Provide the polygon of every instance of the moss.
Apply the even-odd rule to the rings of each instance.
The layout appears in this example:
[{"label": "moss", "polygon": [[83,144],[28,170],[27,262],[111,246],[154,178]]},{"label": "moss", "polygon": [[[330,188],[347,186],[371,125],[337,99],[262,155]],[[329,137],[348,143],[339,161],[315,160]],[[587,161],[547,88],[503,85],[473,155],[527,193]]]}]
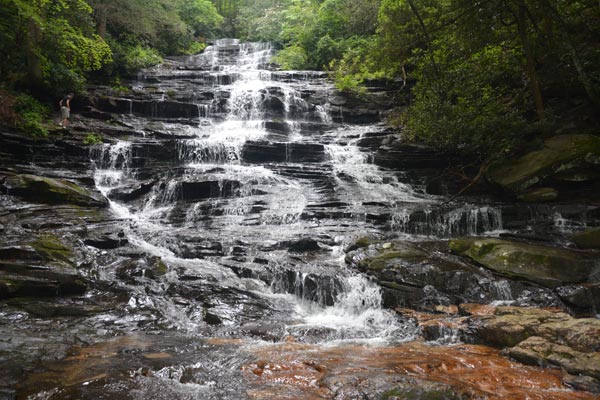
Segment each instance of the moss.
[{"label": "moss", "polygon": [[167,273],[168,272],[168,268],[167,266],[161,258],[157,258],[156,262],[155,263],[154,271],[157,276],[163,275]]},{"label": "moss", "polygon": [[449,247],[452,252],[459,254],[463,253],[469,249],[473,243],[474,240],[469,238],[459,238],[461,239],[457,239],[449,241]]},{"label": "moss", "polygon": [[372,271],[380,271],[384,269],[387,265],[387,260],[379,258],[375,259],[368,262],[368,269]]},{"label": "moss", "polygon": [[44,257],[47,261],[57,261],[61,263],[65,262],[70,265],[74,265],[74,254],[71,248],[64,245],[59,238],[53,235],[45,235],[30,243],[31,247],[35,249],[37,253]]},{"label": "moss", "polygon": [[371,243],[371,239],[367,237],[362,237],[357,240],[356,239],[355,246],[358,248],[364,248],[368,247]]}]

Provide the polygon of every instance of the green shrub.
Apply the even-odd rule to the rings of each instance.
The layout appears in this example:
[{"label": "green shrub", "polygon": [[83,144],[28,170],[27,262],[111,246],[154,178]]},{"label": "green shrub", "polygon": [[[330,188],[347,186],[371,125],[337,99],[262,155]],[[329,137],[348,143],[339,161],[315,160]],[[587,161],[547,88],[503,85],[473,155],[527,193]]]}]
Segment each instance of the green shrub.
[{"label": "green shrub", "polygon": [[98,134],[88,133],[85,137],[83,141],[84,144],[89,145],[95,145],[103,143],[102,136]]},{"label": "green shrub", "polygon": [[272,61],[281,66],[285,70],[298,70],[305,69],[307,65],[308,57],[305,50],[301,46],[293,45],[280,50],[277,55],[273,57]]},{"label": "green shrub", "polygon": [[206,43],[202,43],[197,41],[191,41],[187,47],[181,50],[182,55],[193,55],[201,53],[207,46]]},{"label": "green shrub", "polygon": [[16,122],[16,127],[20,130],[36,137],[44,137],[48,135],[48,131],[42,124],[44,120],[48,118],[49,112],[48,107],[44,105],[28,94],[23,93],[16,95],[14,106],[14,110],[19,117]]},{"label": "green shrub", "polygon": [[136,71],[143,68],[146,68],[162,63],[163,59],[157,50],[149,48],[145,48],[140,45],[138,45],[132,48],[129,48],[124,58],[124,65],[127,70],[131,72]]}]

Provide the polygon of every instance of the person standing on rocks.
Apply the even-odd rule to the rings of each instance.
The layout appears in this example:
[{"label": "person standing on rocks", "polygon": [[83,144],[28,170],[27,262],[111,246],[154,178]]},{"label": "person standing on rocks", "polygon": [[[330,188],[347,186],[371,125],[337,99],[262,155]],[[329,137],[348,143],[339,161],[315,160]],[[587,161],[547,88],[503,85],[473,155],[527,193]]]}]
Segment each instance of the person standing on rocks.
[{"label": "person standing on rocks", "polygon": [[65,128],[68,126],[68,122],[70,117],[70,102],[74,96],[74,93],[70,93],[64,97],[60,100],[59,104],[61,111],[61,117],[62,119],[60,125],[61,126]]}]

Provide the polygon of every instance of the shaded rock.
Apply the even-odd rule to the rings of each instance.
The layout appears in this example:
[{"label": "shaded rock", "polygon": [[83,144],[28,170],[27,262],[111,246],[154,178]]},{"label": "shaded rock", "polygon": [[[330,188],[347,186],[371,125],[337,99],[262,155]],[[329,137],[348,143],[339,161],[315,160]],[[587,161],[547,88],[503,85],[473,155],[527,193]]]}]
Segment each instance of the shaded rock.
[{"label": "shaded rock", "polygon": [[311,252],[321,251],[322,249],[317,241],[311,238],[303,238],[299,240],[290,244],[288,248],[290,252],[298,253]]},{"label": "shaded rock", "polygon": [[16,275],[0,273],[0,299],[16,297],[51,297],[84,294],[87,288],[86,282],[81,278],[75,275],[43,274],[39,277]]},{"label": "shaded rock", "polygon": [[600,380],[588,376],[582,375],[571,375],[567,374],[563,379],[563,383],[577,390],[587,391],[594,393],[600,393]]},{"label": "shaded rock", "polygon": [[237,195],[239,192],[241,185],[239,181],[231,180],[213,180],[211,181],[189,182],[182,182],[180,195],[182,200],[189,201],[194,201],[211,198],[224,197],[229,197]]},{"label": "shaded rock", "polygon": [[108,200],[98,193],[95,193],[81,187],[69,181],[61,179],[56,179],[34,175],[26,174],[7,176],[1,185],[0,189],[7,194],[16,196],[28,201],[36,203],[51,204],[71,204],[83,206],[100,207],[108,207]]},{"label": "shaded rock", "polygon": [[125,187],[120,187],[112,190],[108,193],[108,197],[115,200],[128,201],[136,200],[142,196],[149,193],[157,182],[156,180],[147,180],[149,181],[137,182],[129,186]]},{"label": "shaded rock", "polygon": [[600,249],[600,227],[596,227],[579,232],[573,235],[571,239],[579,248],[588,249]]},{"label": "shaded rock", "polygon": [[522,193],[528,188],[542,182],[545,178],[559,173],[563,174],[567,171],[584,167],[592,168],[596,164],[589,162],[596,160],[600,152],[600,137],[592,135],[582,134],[578,135],[560,135],[545,140],[542,148],[524,155],[518,158],[502,162],[491,166],[486,176],[489,181],[513,193]]},{"label": "shaded rock", "polygon": [[587,284],[583,285],[572,285],[557,287],[555,290],[562,301],[569,307],[571,312],[578,316],[595,316],[599,308],[600,310],[600,284]]},{"label": "shaded rock", "polygon": [[452,240],[449,245],[453,252],[467,257],[496,272],[507,276],[525,279],[553,289],[565,283],[580,283],[598,279],[599,266],[597,257],[593,255],[576,251],[545,246],[492,238],[468,238]]},{"label": "shaded rock", "polygon": [[108,234],[102,234],[98,235],[95,235],[84,240],[84,244],[100,249],[115,249],[124,246],[128,244],[128,240],[124,237],[120,237],[119,234],[114,235]]},{"label": "shaded rock", "polygon": [[558,198],[558,193],[556,189],[552,188],[542,187],[544,188],[536,188],[528,191],[517,197],[526,202],[534,203],[554,201]]}]

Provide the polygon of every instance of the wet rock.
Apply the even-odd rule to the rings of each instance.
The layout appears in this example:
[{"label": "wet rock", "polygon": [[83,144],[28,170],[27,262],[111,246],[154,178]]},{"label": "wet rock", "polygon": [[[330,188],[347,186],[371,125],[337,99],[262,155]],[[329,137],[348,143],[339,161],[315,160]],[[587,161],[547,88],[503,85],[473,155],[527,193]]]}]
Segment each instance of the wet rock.
[{"label": "wet rock", "polygon": [[580,134],[578,135],[560,135],[545,140],[542,148],[531,152],[517,158],[499,163],[490,167],[486,176],[489,181],[510,192],[518,194],[535,185],[542,183],[545,179],[554,175],[575,169],[579,169],[583,167],[593,169],[598,167],[596,161],[600,153],[600,137],[592,135]]},{"label": "wet rock", "polygon": [[295,242],[289,244],[288,249],[291,252],[298,253],[313,252],[317,252],[322,250],[322,249],[317,241],[311,238],[303,238]]},{"label": "wet rock", "polygon": [[161,276],[165,275],[168,271],[168,265],[159,257],[149,257],[147,258],[132,260],[125,260],[117,269],[117,276],[121,279],[127,282],[133,282],[138,278],[156,279]]},{"label": "wet rock", "polygon": [[524,279],[537,283],[550,288],[554,288],[565,283],[578,283],[596,281],[600,278],[599,273],[598,259],[595,255],[571,250],[493,238],[468,238],[452,240],[449,244],[451,250],[455,253],[465,256],[490,269],[503,275]]},{"label": "wet rock", "polygon": [[310,143],[288,143],[258,142],[246,142],[243,148],[241,157],[244,162],[251,163],[290,162],[322,162],[326,160],[328,156],[326,155],[324,146],[322,144]]},{"label": "wet rock", "polygon": [[593,318],[574,318],[563,312],[533,308],[499,307],[493,315],[474,318],[476,335],[486,343],[509,348],[505,350],[508,355],[524,363],[536,365],[551,365],[558,366],[573,374],[581,374],[600,380],[600,320]]},{"label": "wet rock", "polygon": [[556,189],[552,188],[542,187],[544,188],[535,188],[528,191],[518,196],[519,199],[528,202],[533,203],[548,202],[556,200],[558,197],[558,193]]},{"label": "wet rock", "polygon": [[128,201],[132,201],[137,199],[149,193],[157,182],[156,180],[145,180],[147,181],[137,182],[131,185],[125,187],[121,187],[111,190],[108,194],[108,198],[115,200]]},{"label": "wet rock", "polygon": [[97,232],[89,234],[87,238],[83,240],[85,244],[99,249],[115,249],[126,245],[129,243],[125,236],[123,229],[118,232]]},{"label": "wet rock", "polygon": [[596,227],[579,232],[573,235],[571,239],[579,248],[586,249],[600,249],[600,227]]},{"label": "wet rock", "polygon": [[569,308],[571,312],[577,316],[595,316],[597,312],[596,310],[600,309],[600,284],[587,284],[585,285],[572,285],[557,287],[555,290],[560,298]]},{"label": "wet rock", "polygon": [[84,294],[87,288],[86,282],[81,278],[74,275],[51,274],[43,273],[38,277],[8,274],[0,272],[0,299],[19,297],[52,297]]},{"label": "wet rock", "polygon": [[196,201],[205,199],[236,196],[239,192],[241,185],[239,181],[229,180],[212,180],[210,181],[188,182],[182,182],[180,195],[182,200],[189,201]]},{"label": "wet rock", "polygon": [[0,186],[0,190],[7,194],[19,197],[25,200],[36,203],[51,204],[71,204],[83,206],[98,207],[108,207],[108,200],[98,193],[93,192],[83,188],[72,182],[61,179],[56,179],[34,175],[26,174],[15,174],[4,178],[3,182]]},{"label": "wet rock", "polygon": [[568,386],[573,388],[577,390],[585,391],[595,393],[600,393],[600,380],[588,376],[580,375],[573,375],[566,374],[562,381]]},{"label": "wet rock", "polygon": [[521,362],[532,365],[550,365],[559,366],[571,374],[582,374],[594,378],[595,386],[600,384],[600,352],[584,352],[578,351],[569,346],[556,343],[541,337],[533,336],[524,340],[514,347],[507,349],[505,353],[511,357]]}]

